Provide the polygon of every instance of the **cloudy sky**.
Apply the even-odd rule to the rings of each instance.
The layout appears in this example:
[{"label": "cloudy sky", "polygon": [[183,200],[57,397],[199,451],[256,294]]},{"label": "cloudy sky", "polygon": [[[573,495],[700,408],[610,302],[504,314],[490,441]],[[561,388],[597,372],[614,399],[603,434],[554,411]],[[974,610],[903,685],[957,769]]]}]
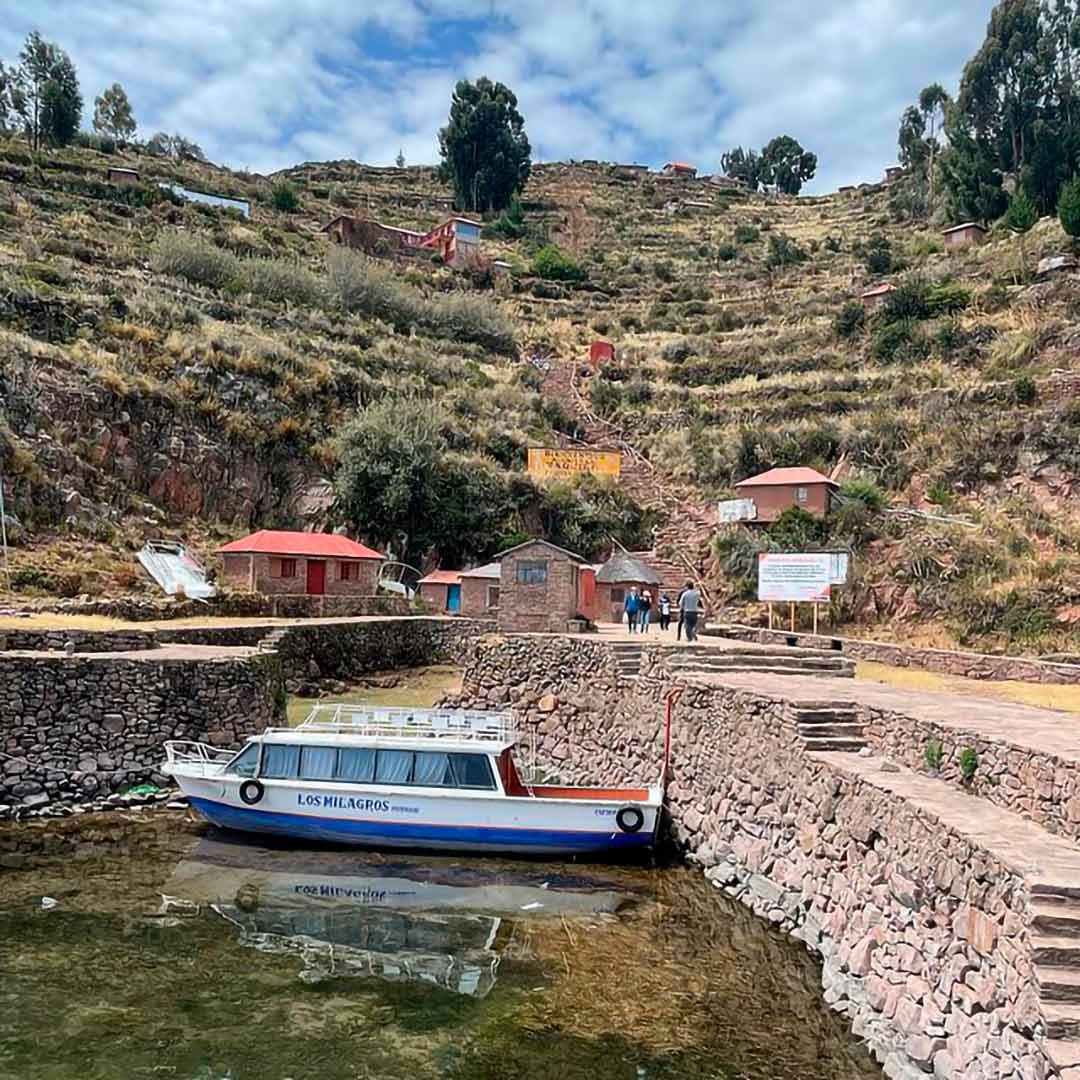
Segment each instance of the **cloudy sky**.
[{"label": "cloudy sky", "polygon": [[964,62],[980,45],[993,0],[499,0],[0,0],[0,59],[14,60],[24,35],[34,28],[69,51],[79,71],[90,120],[93,97],[114,80],[126,86],[144,137],[161,128],[193,137],[215,161],[265,172],[306,160],[348,158],[388,165],[401,148],[409,163],[433,162],[454,81],[486,74],[516,91],[536,160],[591,158],[659,164],[671,159],[691,161],[707,172],[717,171],[720,152],[736,144],[760,146],[777,133],[791,134],[819,156],[818,176],[809,190],[827,191],[843,183],[875,178],[894,157],[898,115],[924,85],[937,79],[953,92]]}]

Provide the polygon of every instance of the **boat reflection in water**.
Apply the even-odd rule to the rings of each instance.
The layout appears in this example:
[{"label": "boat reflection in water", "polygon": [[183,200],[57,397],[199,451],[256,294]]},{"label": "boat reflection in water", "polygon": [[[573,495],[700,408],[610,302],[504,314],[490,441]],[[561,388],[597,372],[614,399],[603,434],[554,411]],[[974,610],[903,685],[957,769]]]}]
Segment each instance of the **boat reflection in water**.
[{"label": "boat reflection in water", "polygon": [[190,855],[178,865],[165,888],[164,911],[209,907],[238,928],[240,944],[265,952],[299,957],[304,966],[299,978],[311,982],[348,977],[375,977],[393,981],[423,981],[459,993],[483,998],[495,985],[501,952],[517,923],[526,919],[612,915],[642,897],[624,886],[585,874],[545,873],[541,866],[461,865],[446,859],[406,860],[355,853],[279,850],[204,838]]}]

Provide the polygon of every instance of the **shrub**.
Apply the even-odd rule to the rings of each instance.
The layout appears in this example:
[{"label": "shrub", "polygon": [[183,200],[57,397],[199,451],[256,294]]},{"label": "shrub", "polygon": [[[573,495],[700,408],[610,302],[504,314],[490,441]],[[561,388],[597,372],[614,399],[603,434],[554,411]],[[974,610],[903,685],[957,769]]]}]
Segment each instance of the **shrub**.
[{"label": "shrub", "polygon": [[866,318],[866,313],[862,304],[857,301],[845,303],[834,319],[833,328],[838,337],[849,338],[861,331],[865,324]]},{"label": "shrub", "polygon": [[744,224],[740,224],[735,227],[734,234],[734,241],[738,244],[744,244],[753,243],[759,240],[760,236],[759,229],[752,225]]},{"label": "shrub", "polygon": [[975,750],[969,747],[965,747],[959,754],[958,762],[960,771],[962,778],[965,783],[970,783],[974,777],[978,767],[978,756]]},{"label": "shrub", "polygon": [[825,521],[796,506],[792,506],[783,511],[767,528],[768,538],[782,550],[799,551],[821,546],[828,541],[828,526]]},{"label": "shrub", "polygon": [[654,264],[653,271],[655,276],[658,280],[667,283],[672,283],[675,279],[675,272],[671,262],[664,260],[659,260]]},{"label": "shrub", "polygon": [[1028,375],[1022,375],[1014,381],[1013,390],[1013,399],[1018,404],[1026,405],[1034,403],[1038,396],[1036,384]]},{"label": "shrub", "polygon": [[879,511],[888,506],[889,498],[886,492],[872,479],[860,477],[856,477],[847,480],[841,485],[840,492],[845,498],[863,503],[867,507],[872,510]]},{"label": "shrub", "polygon": [[943,746],[940,740],[936,739],[930,739],[925,746],[924,757],[927,767],[934,771],[940,770],[944,757]]},{"label": "shrub", "polygon": [[692,339],[684,338],[669,342],[662,347],[661,355],[664,360],[670,363],[679,363],[698,353],[698,347]]},{"label": "shrub", "polygon": [[586,271],[565,254],[554,244],[547,244],[540,248],[532,260],[532,273],[547,280],[576,282],[584,280],[587,276]]},{"label": "shrub", "polygon": [[779,233],[769,236],[769,248],[766,260],[766,265],[771,268],[775,268],[790,265],[796,265],[806,260],[809,256],[793,239],[785,234]]},{"label": "shrub", "polygon": [[881,316],[885,322],[892,323],[904,320],[919,320],[929,318],[930,310],[927,300],[928,285],[922,278],[910,278],[888,293],[881,307]]},{"label": "shrub", "polygon": [[1069,236],[1074,238],[1080,235],[1080,177],[1074,177],[1061,188],[1058,205],[1058,215],[1063,229]]},{"label": "shrub", "polygon": [[824,241],[824,246],[826,250],[835,253],[839,253],[842,249],[842,238],[828,234]]},{"label": "shrub", "polygon": [[520,203],[516,197],[511,199],[510,206],[497,219],[486,226],[483,230],[484,236],[499,237],[510,240],[520,238],[525,235],[526,229],[523,211]]},{"label": "shrub", "polygon": [[971,291],[958,284],[950,282],[943,282],[931,286],[926,293],[926,301],[931,317],[947,314],[954,314],[964,309],[970,304]]},{"label": "shrub", "polygon": [[890,242],[887,237],[880,233],[874,233],[868,240],[865,245],[861,245],[859,253],[862,257],[867,270],[872,274],[879,275],[888,274],[894,267],[894,261]]},{"label": "shrub", "polygon": [[222,288],[238,276],[239,260],[233,255],[216,247],[200,237],[172,231],[161,233],[152,244],[150,250],[151,266],[157,272],[182,277],[189,281],[213,288]]},{"label": "shrub", "polygon": [[242,261],[240,265],[241,273],[236,283],[256,295],[273,302],[291,302],[311,306],[319,304],[323,298],[324,284],[314,273],[294,262],[265,258],[256,258]]},{"label": "shrub", "polygon": [[734,244],[728,243],[721,243],[717,249],[717,259],[722,262],[732,261],[738,257],[738,249]]},{"label": "shrub", "polygon": [[293,184],[286,180],[281,180],[273,185],[271,192],[271,202],[274,208],[282,212],[291,213],[298,209],[300,204],[297,190]]},{"label": "shrub", "polygon": [[917,323],[909,319],[883,325],[873,336],[871,347],[871,353],[874,358],[883,362],[908,362],[925,358],[929,350],[928,344]]}]

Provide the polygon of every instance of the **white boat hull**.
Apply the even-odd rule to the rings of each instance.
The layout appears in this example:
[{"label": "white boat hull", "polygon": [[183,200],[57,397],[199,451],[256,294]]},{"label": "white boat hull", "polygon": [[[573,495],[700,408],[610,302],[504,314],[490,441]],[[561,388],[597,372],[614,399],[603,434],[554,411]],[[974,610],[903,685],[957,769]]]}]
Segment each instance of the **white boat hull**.
[{"label": "white boat hull", "polygon": [[[617,853],[647,849],[654,843],[660,798],[625,803],[575,798],[508,797],[500,793],[467,795],[328,783],[315,785],[307,782],[264,780],[262,798],[254,805],[245,804],[239,797],[240,781],[235,777],[185,776],[183,768],[173,768],[173,774],[195,810],[213,824],[227,829],[370,847],[557,855]],[[617,814],[626,806],[640,811],[641,826],[631,832],[618,827]]]}]

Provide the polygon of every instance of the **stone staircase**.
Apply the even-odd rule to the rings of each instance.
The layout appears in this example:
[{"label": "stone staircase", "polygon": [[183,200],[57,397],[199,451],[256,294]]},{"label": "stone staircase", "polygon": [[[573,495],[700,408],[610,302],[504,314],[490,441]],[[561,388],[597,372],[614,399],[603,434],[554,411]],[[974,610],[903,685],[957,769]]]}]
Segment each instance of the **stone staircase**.
[{"label": "stone staircase", "polygon": [[855,669],[854,661],[841,655],[817,650],[771,646],[749,646],[729,651],[711,646],[688,646],[672,651],[668,659],[672,671],[679,674],[720,675],[731,672],[753,672],[765,674],[795,675],[833,677],[853,677]]},{"label": "stone staircase", "polygon": [[258,642],[257,648],[260,653],[269,653],[276,652],[279,644],[284,635],[291,628],[287,627],[280,627],[273,630]]},{"label": "stone staircase", "polygon": [[853,703],[828,700],[818,702],[804,701],[789,703],[788,714],[807,750],[857,752],[867,745],[864,732],[865,725],[858,717],[857,709]]},{"label": "stone staircase", "polygon": [[610,646],[613,652],[617,671],[621,679],[634,679],[640,674],[641,658],[644,643],[628,642],[615,642]]},{"label": "stone staircase", "polygon": [[1031,930],[1036,979],[1048,1038],[1047,1050],[1061,1071],[1061,1077],[1073,1080],[1080,1078],[1080,884],[1075,888],[1034,883],[1031,887],[1033,916]]}]

